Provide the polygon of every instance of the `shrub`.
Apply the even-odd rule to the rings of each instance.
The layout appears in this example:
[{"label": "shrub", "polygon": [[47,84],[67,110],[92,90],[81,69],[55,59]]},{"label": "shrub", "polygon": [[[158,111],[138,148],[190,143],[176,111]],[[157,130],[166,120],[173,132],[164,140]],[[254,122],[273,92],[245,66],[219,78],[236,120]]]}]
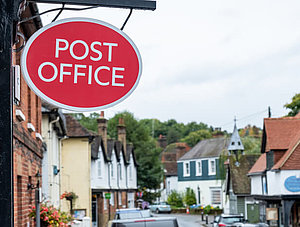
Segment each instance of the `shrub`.
[{"label": "shrub", "polygon": [[189,206],[192,206],[190,205],[196,204],[196,200],[195,191],[194,193],[193,189],[189,188],[187,188],[184,196],[184,203]]},{"label": "shrub", "polygon": [[169,205],[177,207],[183,207],[183,202],[182,197],[176,190],[172,190],[170,195],[168,196],[167,201]]}]

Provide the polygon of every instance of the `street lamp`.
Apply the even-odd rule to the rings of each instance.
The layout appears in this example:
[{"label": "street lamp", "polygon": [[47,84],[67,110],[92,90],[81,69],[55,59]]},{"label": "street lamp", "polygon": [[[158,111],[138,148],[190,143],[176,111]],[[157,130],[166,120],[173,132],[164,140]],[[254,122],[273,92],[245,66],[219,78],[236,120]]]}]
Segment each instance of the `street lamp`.
[{"label": "street lamp", "polygon": [[198,204],[201,204],[200,191],[200,187],[198,186],[197,188],[198,192]]},{"label": "street lamp", "polygon": [[32,190],[35,189],[35,199],[36,215],[36,227],[40,227],[40,192],[39,194],[40,187],[40,183],[41,175],[38,170],[36,174],[35,175],[35,176],[37,180],[36,187],[34,184],[28,183],[27,188],[28,190]]}]

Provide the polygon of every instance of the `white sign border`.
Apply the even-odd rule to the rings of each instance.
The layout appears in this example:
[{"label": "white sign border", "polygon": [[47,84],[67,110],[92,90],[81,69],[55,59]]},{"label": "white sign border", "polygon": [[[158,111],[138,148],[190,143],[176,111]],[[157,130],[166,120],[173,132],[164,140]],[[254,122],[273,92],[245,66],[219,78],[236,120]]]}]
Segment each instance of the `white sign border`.
[{"label": "white sign border", "polygon": [[[23,76],[27,84],[34,92],[34,93],[47,102],[60,108],[78,112],[89,112],[96,111],[109,108],[121,102],[127,98],[136,88],[140,80],[142,72],[142,61],[140,53],[138,49],[132,40],[122,31],[116,27],[106,22],[97,19],[89,18],[77,17],[72,18],[68,18],[56,21],[45,26],[40,29],[31,36],[27,42],[22,53],[21,60],[21,67]],[[102,106],[85,108],[81,107],[77,107],[63,104],[56,101],[47,96],[42,92],[38,89],[32,81],[28,73],[26,65],[27,54],[31,45],[37,37],[45,31],[57,25],[69,22],[73,22],[75,21],[90,22],[102,25],[107,27],[113,30],[118,33],[126,39],[131,45],[135,51],[137,55],[138,60],[139,64],[139,69],[138,76],[133,87],[123,96],[117,100],[111,103]]]}]

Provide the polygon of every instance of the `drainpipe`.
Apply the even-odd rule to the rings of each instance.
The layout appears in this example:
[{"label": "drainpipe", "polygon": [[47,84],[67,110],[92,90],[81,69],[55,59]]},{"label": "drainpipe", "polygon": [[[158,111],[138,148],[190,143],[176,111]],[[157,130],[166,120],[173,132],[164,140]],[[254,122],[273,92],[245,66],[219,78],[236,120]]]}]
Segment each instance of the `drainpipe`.
[{"label": "drainpipe", "polygon": [[[62,149],[62,141],[67,139],[70,137],[65,136],[64,137],[60,139],[59,146],[59,168],[61,171],[62,166],[61,165],[61,159],[62,151],[61,153]],[[60,171],[59,177],[59,196],[62,194],[61,189],[61,173]],[[61,200],[59,200],[59,208],[61,208]]]},{"label": "drainpipe", "polygon": [[[54,120],[50,121],[48,126],[49,128],[49,132],[48,130],[49,134],[48,138],[49,146],[48,153],[48,157],[50,157],[50,154],[53,154],[53,143],[52,139],[54,139],[51,137],[53,129],[52,130],[52,125],[59,121],[60,117],[58,115],[57,118]],[[48,172],[49,170],[49,163],[51,168],[52,167],[53,161],[53,157],[52,157],[48,159],[48,163],[46,164],[48,164],[47,168],[48,166]],[[48,185],[49,191],[49,197],[52,198],[53,198],[53,193],[51,188],[50,190],[50,185]],[[51,182],[53,182],[53,177],[54,179],[53,173],[53,169],[50,169],[50,174],[51,172],[52,179],[47,179]],[[49,172],[48,175],[49,177]]]}]

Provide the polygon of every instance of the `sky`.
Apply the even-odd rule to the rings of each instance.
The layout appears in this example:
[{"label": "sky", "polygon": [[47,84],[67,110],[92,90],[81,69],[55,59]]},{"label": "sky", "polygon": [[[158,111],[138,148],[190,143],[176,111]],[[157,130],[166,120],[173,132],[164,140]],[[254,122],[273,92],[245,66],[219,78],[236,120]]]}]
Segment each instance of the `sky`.
[{"label": "sky", "polygon": [[[137,119],[154,118],[164,121],[174,119],[178,122],[187,123],[193,121],[202,122],[214,127],[220,127],[225,130],[232,131],[235,117],[237,118],[237,127],[241,128],[249,124],[263,128],[263,118],[268,116],[267,106],[271,107],[272,117],[280,117],[286,115],[288,111],[284,107],[300,89],[300,1],[294,0],[287,1],[277,0],[251,0],[246,1],[234,0],[190,0],[186,1],[178,0],[157,0],[157,7],[155,11],[134,10],[123,31],[133,40],[141,53],[143,64],[143,71],[139,84],[136,89],[127,99],[113,107],[105,109],[105,117],[110,118],[119,112],[126,110],[132,112]],[[92,10],[80,11],[64,11],[57,20],[72,17],[87,17],[101,20],[121,28],[129,12],[127,9],[97,8]],[[42,15],[43,25],[49,24],[58,12]],[[44,4],[39,4],[40,13],[51,8],[61,7],[60,5]]]}]

